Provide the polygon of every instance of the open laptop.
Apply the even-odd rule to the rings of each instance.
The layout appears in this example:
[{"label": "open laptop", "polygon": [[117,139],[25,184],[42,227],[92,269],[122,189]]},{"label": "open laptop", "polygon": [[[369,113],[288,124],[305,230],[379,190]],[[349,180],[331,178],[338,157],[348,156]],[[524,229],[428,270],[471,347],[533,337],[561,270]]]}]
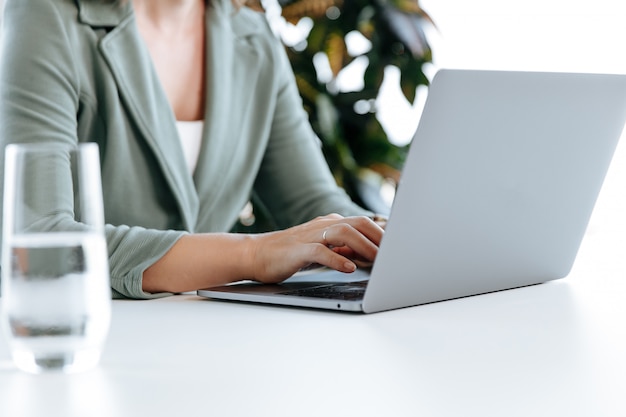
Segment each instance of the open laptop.
[{"label": "open laptop", "polygon": [[[536,284],[565,277],[571,269],[626,119],[626,75],[577,74],[462,70],[440,70],[432,80],[426,104],[411,146],[377,258],[371,270],[345,274],[334,271],[298,274],[278,286],[246,282],[198,291],[198,295],[211,298],[364,312],[370,313]],[[327,287],[337,283],[340,289]]]}]

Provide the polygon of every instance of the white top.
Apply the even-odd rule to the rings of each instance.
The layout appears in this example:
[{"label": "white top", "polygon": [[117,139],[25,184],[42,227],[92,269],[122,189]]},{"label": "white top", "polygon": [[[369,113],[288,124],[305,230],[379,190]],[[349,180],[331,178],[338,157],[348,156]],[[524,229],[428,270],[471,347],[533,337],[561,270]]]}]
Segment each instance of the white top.
[{"label": "white top", "polygon": [[193,174],[195,170],[199,156],[202,140],[202,135],[204,124],[203,119],[198,121],[177,121],[176,123],[181,144],[190,174]]}]

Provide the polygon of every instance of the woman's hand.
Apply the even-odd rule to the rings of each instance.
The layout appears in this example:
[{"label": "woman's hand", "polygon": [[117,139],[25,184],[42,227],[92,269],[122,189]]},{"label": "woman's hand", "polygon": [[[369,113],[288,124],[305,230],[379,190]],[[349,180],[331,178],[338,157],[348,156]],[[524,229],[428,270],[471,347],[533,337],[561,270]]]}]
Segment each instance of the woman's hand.
[{"label": "woman's hand", "polygon": [[149,293],[168,292],[178,293],[216,286],[244,279],[254,279],[261,282],[274,283],[284,280],[303,268],[313,264],[319,264],[343,272],[353,272],[357,267],[370,266],[376,256],[384,230],[369,217],[346,217],[332,214],[286,230],[256,235],[244,234],[220,233],[189,234],[181,237],[164,256],[147,269],[143,275],[142,290]]},{"label": "woman's hand", "polygon": [[315,263],[346,273],[355,271],[358,266],[369,266],[375,259],[384,230],[369,217],[343,217],[334,213],[285,230],[256,235],[251,240],[251,259],[253,263],[253,278],[258,281],[268,283],[279,282],[289,277],[301,269]]}]

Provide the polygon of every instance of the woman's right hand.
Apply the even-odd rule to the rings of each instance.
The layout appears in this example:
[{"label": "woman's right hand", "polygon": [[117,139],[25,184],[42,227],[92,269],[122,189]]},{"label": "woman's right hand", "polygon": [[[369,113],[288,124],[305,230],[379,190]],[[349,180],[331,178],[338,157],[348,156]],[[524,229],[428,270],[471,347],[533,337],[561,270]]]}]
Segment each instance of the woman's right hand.
[{"label": "woman's right hand", "polygon": [[250,239],[250,259],[252,263],[252,278],[260,282],[273,283],[282,281],[300,270],[312,264],[317,264],[347,273],[355,271],[358,266],[368,266],[375,260],[384,230],[370,218],[364,216],[354,217],[345,217],[335,214],[325,216],[319,217],[308,222],[285,230],[255,235]]},{"label": "woman's right hand", "polygon": [[240,280],[251,279],[266,283],[277,283],[289,277],[303,268],[313,264],[319,264],[346,273],[352,272],[359,266],[370,266],[376,256],[384,230],[369,217],[347,217],[331,214],[285,230],[255,235],[223,233],[188,234],[181,237],[165,255],[144,271],[142,283],[142,290],[148,293],[169,292],[178,293],[216,286]]}]

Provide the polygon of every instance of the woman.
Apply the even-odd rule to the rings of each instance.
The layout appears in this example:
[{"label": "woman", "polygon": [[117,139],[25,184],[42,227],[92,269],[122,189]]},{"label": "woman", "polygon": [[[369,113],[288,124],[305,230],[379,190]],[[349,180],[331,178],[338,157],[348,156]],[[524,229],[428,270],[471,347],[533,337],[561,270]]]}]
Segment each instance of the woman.
[{"label": "woman", "polygon": [[[383,231],[335,185],[301,105],[286,55],[261,15],[245,8],[239,9],[226,0],[139,0],[116,2],[101,0],[8,0],[5,6],[1,84],[0,125],[3,147],[8,143],[50,141],[68,145],[90,140],[100,145],[107,238],[112,286],[118,296],[148,298],[246,279],[277,283],[309,264],[318,263],[347,273],[375,258]],[[256,235],[228,233],[251,194],[256,196],[272,213],[280,231]]]}]

